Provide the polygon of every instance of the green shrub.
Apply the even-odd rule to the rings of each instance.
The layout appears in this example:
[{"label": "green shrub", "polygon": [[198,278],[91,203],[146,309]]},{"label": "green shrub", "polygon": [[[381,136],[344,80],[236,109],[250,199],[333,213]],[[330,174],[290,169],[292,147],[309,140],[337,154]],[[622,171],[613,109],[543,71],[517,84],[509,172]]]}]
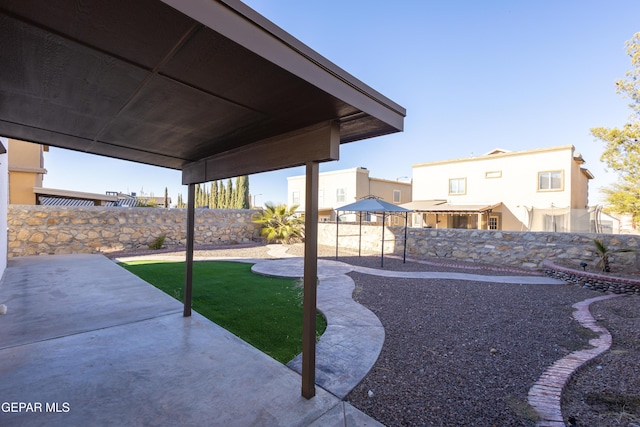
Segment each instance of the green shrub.
[{"label": "green shrub", "polygon": [[159,236],[152,242],[148,245],[150,249],[157,250],[162,248],[166,237],[163,233],[163,235]]}]

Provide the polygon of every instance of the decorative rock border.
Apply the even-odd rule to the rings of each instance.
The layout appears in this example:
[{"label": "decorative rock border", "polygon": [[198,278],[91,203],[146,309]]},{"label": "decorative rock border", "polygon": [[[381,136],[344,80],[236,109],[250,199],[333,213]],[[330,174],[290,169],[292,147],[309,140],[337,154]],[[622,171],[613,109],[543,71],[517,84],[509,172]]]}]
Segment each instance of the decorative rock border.
[{"label": "decorative rock border", "polygon": [[572,307],[576,309],[573,316],[582,326],[600,334],[597,338],[590,339],[589,343],[593,348],[576,351],[559,360],[547,369],[529,391],[528,396],[528,403],[541,415],[541,420],[536,423],[536,427],[565,427],[561,409],[561,394],[572,374],[581,366],[610,348],[612,341],[612,337],[608,330],[596,323],[589,310],[589,305],[594,302],[614,298],[622,295],[608,295],[589,299],[576,303]]},{"label": "decorative rock border", "polygon": [[640,280],[636,279],[618,277],[581,271],[559,266],[549,261],[543,261],[544,275],[560,279],[566,282],[582,286],[584,288],[604,292],[608,291],[617,294],[623,294],[640,295]]}]

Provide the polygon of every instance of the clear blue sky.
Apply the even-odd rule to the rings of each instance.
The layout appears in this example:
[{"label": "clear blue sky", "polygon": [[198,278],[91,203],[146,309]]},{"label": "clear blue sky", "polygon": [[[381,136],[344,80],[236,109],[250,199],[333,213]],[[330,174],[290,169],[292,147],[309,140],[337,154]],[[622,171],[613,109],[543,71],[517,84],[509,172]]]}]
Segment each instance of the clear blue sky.
[{"label": "clear blue sky", "polygon": [[[632,68],[623,43],[640,30],[640,0],[548,0],[534,1],[330,0],[246,0],[248,5],[334,63],[407,109],[404,133],[341,145],[341,161],[323,164],[320,171],[326,171],[363,166],[370,170],[373,177],[391,179],[410,177],[412,164],[484,154],[497,147],[515,151],[570,144],[583,154],[587,167],[597,178],[590,183],[590,204],[602,202],[599,189],[617,179],[599,160],[604,145],[589,134],[591,126],[623,126],[631,112],[628,102],[615,92],[615,81]],[[179,192],[186,198],[186,187],[181,186],[180,172],[119,161],[53,148],[45,156],[45,187],[102,193],[106,191],[141,192],[162,196],[166,185],[174,203]],[[305,173],[301,168],[250,176],[250,188],[259,205],[267,201],[286,202],[286,177]]]}]

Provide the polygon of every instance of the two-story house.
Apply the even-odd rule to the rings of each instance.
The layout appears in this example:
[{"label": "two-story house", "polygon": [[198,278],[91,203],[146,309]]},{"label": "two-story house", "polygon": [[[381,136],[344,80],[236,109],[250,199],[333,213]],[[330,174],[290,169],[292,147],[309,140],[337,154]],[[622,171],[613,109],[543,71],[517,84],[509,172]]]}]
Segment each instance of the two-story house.
[{"label": "two-story house", "polygon": [[[411,183],[398,180],[389,180],[370,177],[368,169],[362,167],[319,173],[318,199],[319,211],[319,221],[335,221],[335,209],[354,202],[368,196],[375,196],[387,202],[399,205],[411,201]],[[287,177],[288,206],[299,205],[298,211],[304,214],[306,179],[304,175]]]},{"label": "two-story house", "polygon": [[[6,140],[7,147],[3,147],[3,151],[8,153],[8,204],[83,206],[145,206],[166,207],[164,197],[126,195],[118,192],[108,192],[104,194],[74,191],[70,190],[47,188],[42,188],[44,176],[47,172],[44,166],[44,153],[49,151],[48,146],[10,138]],[[169,206],[172,200],[168,198]]]},{"label": "two-story house", "polygon": [[595,217],[588,205],[588,183],[594,176],[583,165],[585,161],[572,145],[561,146],[514,152],[497,149],[480,156],[418,164],[413,165],[413,202],[403,206],[414,210],[413,225],[419,227],[546,231],[593,231]]},{"label": "two-story house", "polygon": [[37,197],[34,188],[42,188],[43,176],[48,172],[44,167],[44,152],[48,151],[48,146],[39,144],[35,144],[15,139],[7,139],[8,146],[9,200],[9,204],[18,204],[35,205],[37,201]]}]

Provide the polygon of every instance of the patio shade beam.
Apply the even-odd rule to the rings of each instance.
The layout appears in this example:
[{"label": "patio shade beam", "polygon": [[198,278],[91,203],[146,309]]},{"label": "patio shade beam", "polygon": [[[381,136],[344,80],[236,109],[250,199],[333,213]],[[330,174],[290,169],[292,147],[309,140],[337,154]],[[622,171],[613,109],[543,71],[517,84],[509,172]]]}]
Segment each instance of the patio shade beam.
[{"label": "patio shade beam", "polygon": [[309,161],[322,162],[339,159],[340,127],[338,121],[327,121],[282,135],[264,140],[197,161],[185,165],[182,171],[182,184],[199,183],[292,167],[304,165]]}]

